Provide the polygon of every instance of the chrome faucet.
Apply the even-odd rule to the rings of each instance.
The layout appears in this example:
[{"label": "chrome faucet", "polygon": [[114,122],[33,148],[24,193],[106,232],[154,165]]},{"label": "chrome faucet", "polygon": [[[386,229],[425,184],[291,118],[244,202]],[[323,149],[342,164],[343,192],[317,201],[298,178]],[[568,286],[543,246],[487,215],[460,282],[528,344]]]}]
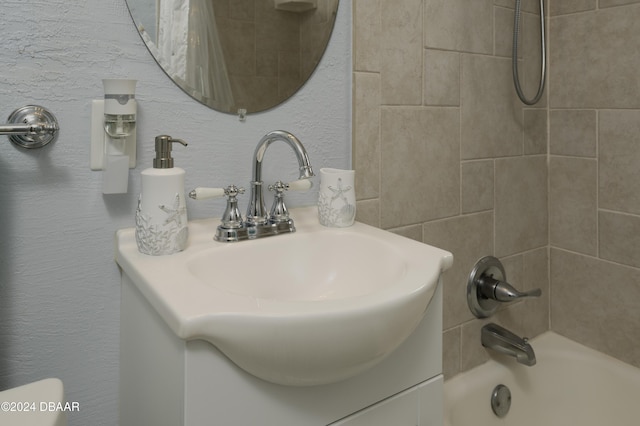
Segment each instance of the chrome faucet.
[{"label": "chrome faucet", "polygon": [[266,223],[268,220],[263,194],[262,165],[267,148],[274,142],[279,140],[288,144],[294,151],[298,161],[300,174],[298,179],[306,179],[314,176],[305,148],[297,138],[289,132],[278,130],[268,133],[260,140],[254,152],[253,159],[253,170],[252,174],[250,199],[250,203],[247,210],[246,221],[247,225],[257,225]]},{"label": "chrome faucet", "polygon": [[[294,222],[289,216],[284,201],[284,190],[305,190],[311,188],[311,181],[306,180],[314,175],[306,150],[300,141],[289,132],[279,130],[270,132],[261,138],[254,152],[250,199],[246,217],[243,221],[237,206],[237,195],[244,193],[244,189],[232,185],[226,188],[197,188],[189,193],[189,197],[197,200],[227,196],[228,200],[227,206],[221,222],[217,229],[215,240],[225,242],[253,239],[285,233],[295,232]],[[271,213],[267,213],[263,195],[262,165],[267,148],[274,142],[279,140],[285,142],[292,148],[296,155],[299,165],[299,180],[289,184],[279,181],[268,188],[276,192]]]},{"label": "chrome faucet", "polygon": [[532,366],[536,364],[536,357],[533,349],[526,338],[521,338],[508,330],[494,323],[489,323],[482,328],[481,333],[481,342],[483,346],[501,353],[515,357],[518,363],[528,366]]}]

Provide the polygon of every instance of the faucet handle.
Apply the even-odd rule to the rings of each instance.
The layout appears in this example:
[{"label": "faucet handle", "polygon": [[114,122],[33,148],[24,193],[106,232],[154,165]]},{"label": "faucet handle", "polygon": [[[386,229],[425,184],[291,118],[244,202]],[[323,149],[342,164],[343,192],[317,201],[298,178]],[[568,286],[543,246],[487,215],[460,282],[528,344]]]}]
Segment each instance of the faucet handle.
[{"label": "faucet handle", "polygon": [[225,229],[234,229],[241,228],[243,225],[242,217],[237,205],[237,195],[245,193],[245,188],[240,188],[234,185],[230,185],[226,188],[213,188],[199,187],[189,192],[189,197],[196,200],[202,200],[222,197],[226,196],[228,200],[225,212],[223,214],[221,221],[221,226]]},{"label": "faucet handle", "polygon": [[198,187],[193,190],[189,192],[189,197],[195,200],[202,200],[215,198],[219,198],[225,196],[229,197],[234,196],[234,197],[245,192],[245,188],[240,188],[234,185],[230,185],[226,188],[216,188]]},{"label": "faucet handle", "polygon": [[290,191],[305,191],[311,189],[313,185],[313,183],[311,179],[306,178],[304,179],[300,179],[287,183],[288,189]]},{"label": "faucet handle", "polygon": [[308,190],[314,186],[312,180],[304,178],[306,179],[300,179],[287,183],[283,183],[282,181],[278,181],[268,187],[269,191],[276,191],[276,194],[281,193],[285,191],[304,191]]},{"label": "faucet handle", "polygon": [[198,187],[189,192],[189,197],[195,200],[202,200],[214,198],[219,198],[225,195],[225,188],[214,188]]},{"label": "faucet handle", "polygon": [[224,195],[226,195],[228,200],[226,208],[221,220],[221,226],[225,229],[237,229],[243,227],[243,220],[237,204],[237,195],[245,193],[245,189],[234,185],[231,185],[224,189]]},{"label": "faucet handle", "polygon": [[284,192],[290,189],[290,184],[278,181],[268,187],[269,191],[275,191],[274,201],[269,214],[269,220],[274,223],[280,223],[284,222],[289,221],[289,214],[286,206],[284,202]]},{"label": "faucet handle", "polygon": [[238,187],[234,185],[230,185],[226,188],[224,188],[224,195],[225,195],[230,199],[231,197],[235,197],[240,194],[244,194],[246,190],[242,187]]},{"label": "faucet handle", "polygon": [[282,181],[278,181],[268,186],[269,191],[274,191],[276,192],[276,196],[283,194],[283,192],[289,190],[290,188],[290,184],[288,183],[283,183]]},{"label": "faucet handle", "polygon": [[534,297],[540,297],[542,292],[540,288],[524,292],[519,291],[512,286],[507,282],[494,279],[493,277],[484,276],[480,278],[483,282],[480,284],[483,289],[488,289],[490,294],[484,294],[488,297],[503,302],[508,302],[523,298]]},{"label": "faucet handle", "polygon": [[306,179],[300,179],[287,183],[283,183],[282,181],[278,181],[268,187],[269,191],[275,191],[274,201],[269,214],[269,220],[273,223],[278,223],[289,222],[290,220],[289,214],[286,206],[284,202],[284,191],[305,191],[311,188],[313,184],[312,180],[304,178]]}]

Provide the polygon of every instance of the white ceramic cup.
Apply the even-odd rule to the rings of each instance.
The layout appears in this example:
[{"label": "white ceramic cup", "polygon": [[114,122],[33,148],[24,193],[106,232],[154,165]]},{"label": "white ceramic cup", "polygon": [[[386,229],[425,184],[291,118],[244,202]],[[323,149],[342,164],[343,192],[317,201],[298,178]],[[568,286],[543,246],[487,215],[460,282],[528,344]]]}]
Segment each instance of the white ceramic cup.
[{"label": "white ceramic cup", "polygon": [[320,168],[320,184],[318,204],[319,224],[330,227],[347,227],[354,224],[356,213],[356,202],[354,182],[355,174],[355,170],[345,170],[330,168]]}]

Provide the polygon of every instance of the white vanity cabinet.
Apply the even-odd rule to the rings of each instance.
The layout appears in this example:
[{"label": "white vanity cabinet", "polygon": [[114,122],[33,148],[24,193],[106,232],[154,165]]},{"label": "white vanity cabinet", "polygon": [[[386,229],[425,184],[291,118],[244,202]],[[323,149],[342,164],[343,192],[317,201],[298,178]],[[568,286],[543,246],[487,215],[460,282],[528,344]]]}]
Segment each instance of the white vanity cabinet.
[{"label": "white vanity cabinet", "polygon": [[443,400],[443,377],[441,375],[413,387],[408,390],[384,400],[370,407],[353,414],[346,418],[331,424],[333,426],[441,426],[443,422],[442,412]]},{"label": "white vanity cabinet", "polygon": [[333,384],[304,387],[278,385],[256,378],[238,367],[212,345],[204,340],[184,341],[176,336],[127,275],[123,274],[122,284],[120,382],[120,426],[247,426],[251,425],[270,426],[441,426],[443,422],[442,334],[442,287],[440,283],[426,311],[424,318],[410,337],[389,356],[377,365],[354,377]]}]

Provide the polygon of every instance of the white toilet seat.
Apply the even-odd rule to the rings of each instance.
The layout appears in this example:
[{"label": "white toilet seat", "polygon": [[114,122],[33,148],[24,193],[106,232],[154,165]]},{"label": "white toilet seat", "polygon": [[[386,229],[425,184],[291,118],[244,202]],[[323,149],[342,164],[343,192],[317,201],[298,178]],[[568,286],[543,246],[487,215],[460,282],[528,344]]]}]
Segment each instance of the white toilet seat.
[{"label": "white toilet seat", "polygon": [[5,425],[36,426],[67,426],[67,415],[64,409],[65,405],[64,389],[62,381],[56,378],[49,378],[0,392],[0,424]]}]

